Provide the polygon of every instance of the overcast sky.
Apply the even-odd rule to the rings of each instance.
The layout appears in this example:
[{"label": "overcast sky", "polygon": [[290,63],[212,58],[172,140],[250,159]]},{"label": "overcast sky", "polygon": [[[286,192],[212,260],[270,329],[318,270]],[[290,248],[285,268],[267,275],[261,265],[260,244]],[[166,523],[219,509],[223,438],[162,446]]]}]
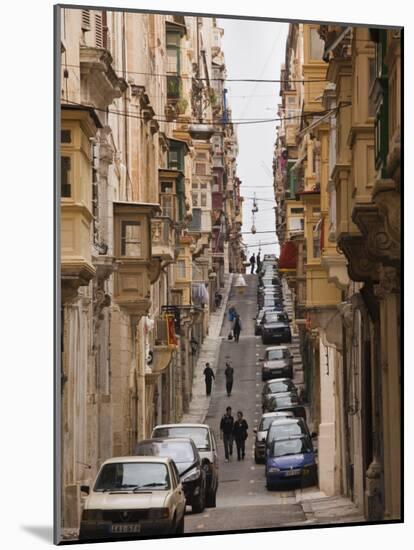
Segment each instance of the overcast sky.
[{"label": "overcast sky", "polygon": [[[248,258],[253,252],[258,253],[259,242],[268,243],[276,241],[275,227],[273,182],[272,177],[272,161],[276,130],[276,122],[267,122],[258,124],[240,124],[236,126],[239,144],[239,155],[237,161],[237,173],[242,182],[241,192],[245,199],[243,211],[243,225],[242,232],[249,232],[243,235],[243,240],[248,246]],[[218,19],[218,25],[224,29],[222,44],[227,70],[227,78],[280,79],[280,64],[284,62],[285,45],[289,24],[272,22],[223,19]],[[275,118],[277,114],[277,106],[280,100],[278,83],[268,83],[228,82],[227,86],[233,119],[264,118]],[[251,234],[253,201],[247,197],[252,197],[255,191],[257,199],[268,199],[256,201],[260,210],[255,214],[256,235]],[[262,258],[264,253],[275,253],[279,255],[279,246],[274,244],[262,246]],[[259,231],[273,231],[273,233],[259,233]]]}]

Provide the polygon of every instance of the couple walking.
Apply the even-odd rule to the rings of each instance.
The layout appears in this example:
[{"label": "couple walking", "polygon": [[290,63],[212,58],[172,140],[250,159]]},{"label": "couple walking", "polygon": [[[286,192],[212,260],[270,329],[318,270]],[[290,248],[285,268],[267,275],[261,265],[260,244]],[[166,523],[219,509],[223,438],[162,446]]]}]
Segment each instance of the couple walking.
[{"label": "couple walking", "polygon": [[245,442],[248,436],[247,429],[248,431],[248,426],[247,422],[243,417],[243,413],[240,411],[237,412],[237,418],[235,422],[231,412],[231,408],[230,406],[226,408],[226,412],[223,416],[220,423],[220,434],[224,444],[225,458],[225,462],[229,462],[230,457],[232,456],[233,448],[233,439],[236,443],[237,453],[237,459],[240,461],[245,459]]},{"label": "couple walking", "polygon": [[[209,396],[211,395],[212,384],[212,380],[215,379],[214,371],[211,368],[209,363],[206,363],[205,370],[204,368],[203,374],[205,378],[206,391],[206,395]],[[226,362],[226,368],[224,372],[226,381],[226,388],[227,396],[230,398],[233,385],[234,370],[231,366],[229,362]]]}]

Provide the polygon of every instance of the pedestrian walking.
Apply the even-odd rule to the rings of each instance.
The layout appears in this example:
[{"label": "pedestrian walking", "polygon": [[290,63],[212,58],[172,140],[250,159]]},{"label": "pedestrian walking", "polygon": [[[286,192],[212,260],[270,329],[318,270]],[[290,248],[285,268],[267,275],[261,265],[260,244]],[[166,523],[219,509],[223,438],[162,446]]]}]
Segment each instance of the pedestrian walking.
[{"label": "pedestrian walking", "polygon": [[238,460],[244,460],[245,456],[245,442],[248,436],[248,426],[247,421],[243,418],[243,414],[240,410],[237,413],[237,418],[233,426],[233,433],[236,444]]},{"label": "pedestrian walking", "polygon": [[261,271],[262,263],[260,256],[260,251],[257,255],[256,261],[257,267],[256,273],[259,273]]},{"label": "pedestrian walking", "polygon": [[233,326],[233,332],[235,340],[235,342],[239,342],[240,333],[242,329],[242,325],[240,315],[237,314],[234,321]]},{"label": "pedestrian walking", "polygon": [[255,273],[254,272],[255,263],[256,263],[255,257],[254,253],[253,253],[249,260],[251,265],[251,274]]},{"label": "pedestrian walking", "polygon": [[231,395],[233,384],[233,380],[234,370],[231,366],[229,362],[226,362],[226,368],[224,372],[226,380],[226,386],[227,396],[230,397]]},{"label": "pedestrian walking", "polygon": [[230,328],[228,336],[228,339],[231,340],[233,339],[233,324],[237,314],[236,308],[234,306],[230,306],[228,310],[228,319],[230,324]]},{"label": "pedestrian walking", "polygon": [[229,405],[226,409],[226,412],[223,416],[220,423],[220,436],[223,441],[224,445],[225,458],[225,462],[228,462],[230,457],[233,452],[233,435],[234,419],[231,413],[231,408]]},{"label": "pedestrian walking", "polygon": [[206,366],[203,372],[205,378],[206,390],[206,394],[208,397],[211,393],[212,383],[213,378],[215,381],[215,376],[213,371],[211,368],[209,363],[206,363]]}]

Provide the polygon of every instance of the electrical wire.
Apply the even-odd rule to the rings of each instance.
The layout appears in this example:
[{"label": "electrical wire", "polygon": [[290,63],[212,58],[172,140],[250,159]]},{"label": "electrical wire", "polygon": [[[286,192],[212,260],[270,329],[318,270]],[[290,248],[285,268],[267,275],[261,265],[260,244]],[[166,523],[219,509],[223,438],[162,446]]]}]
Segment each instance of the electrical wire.
[{"label": "electrical wire", "polygon": [[[341,108],[352,104],[349,102],[331,109],[315,112],[310,112],[305,115],[281,118],[259,119],[239,119],[226,122],[217,120],[209,120],[201,122],[198,120],[193,120],[192,124],[203,125],[237,125],[258,124],[272,122],[279,122],[292,119],[305,119],[312,116],[322,116],[339,110]],[[91,108],[97,111],[103,112],[108,114],[112,114],[129,118],[143,120],[148,120],[147,117],[133,114],[122,111],[99,108],[86,105],[66,99],[64,99],[62,103],[76,106],[84,108]],[[155,115],[152,119],[158,122],[167,123],[172,123],[176,124],[178,120],[168,120],[165,118],[159,118],[159,115]]]},{"label": "electrical wire", "polygon": [[[241,78],[225,78],[199,77],[163,73],[158,73],[139,71],[133,71],[115,68],[113,70],[118,73],[133,74],[154,77],[172,77],[185,80],[187,79],[194,80],[205,80],[223,82],[223,83],[228,82],[269,83],[304,83],[327,82],[326,79],[321,79],[307,80],[303,79],[299,80],[266,79],[259,79],[249,78],[245,79]],[[72,64],[68,64],[67,66],[80,69],[80,65]]]}]

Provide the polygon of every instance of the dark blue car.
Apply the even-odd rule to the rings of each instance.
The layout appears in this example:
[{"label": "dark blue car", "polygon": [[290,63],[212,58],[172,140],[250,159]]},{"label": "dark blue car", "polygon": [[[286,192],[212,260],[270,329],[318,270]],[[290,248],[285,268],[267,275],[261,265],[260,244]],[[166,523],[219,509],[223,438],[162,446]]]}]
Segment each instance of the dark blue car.
[{"label": "dark blue car", "polygon": [[267,456],[266,463],[266,486],[268,490],[290,483],[299,481],[303,485],[312,485],[316,483],[317,477],[317,467],[315,461],[315,455],[312,444],[311,438],[307,435],[283,439],[274,441]]}]

